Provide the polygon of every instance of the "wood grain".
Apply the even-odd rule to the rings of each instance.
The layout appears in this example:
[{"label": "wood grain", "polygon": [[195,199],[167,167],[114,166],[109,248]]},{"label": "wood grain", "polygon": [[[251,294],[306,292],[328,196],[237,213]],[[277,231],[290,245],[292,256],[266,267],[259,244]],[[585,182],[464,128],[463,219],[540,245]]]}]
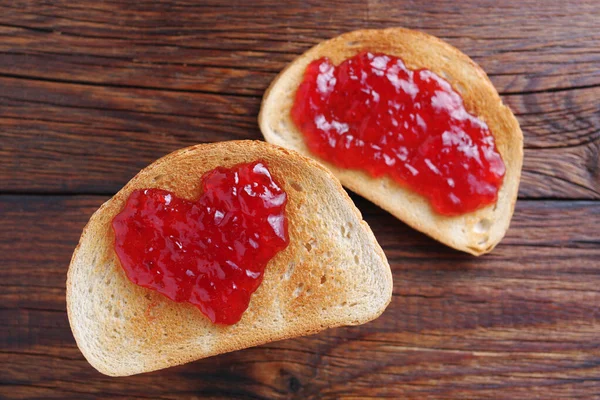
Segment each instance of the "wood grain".
[{"label": "wood grain", "polygon": [[[63,192],[114,193],[143,167],[158,158],[176,149],[201,142],[237,139],[262,139],[256,120],[261,98],[241,96],[169,91],[149,89],[94,86],[5,78],[0,78],[0,84],[6,91],[0,94],[3,110],[0,127],[5,133],[0,154],[4,161],[0,166],[0,191],[65,193]],[[600,88],[579,90],[568,96],[553,92],[509,97],[507,102],[515,111],[523,126],[526,150],[520,195],[524,198],[563,198],[600,199],[600,104],[596,100],[600,95]]]},{"label": "wood grain", "polygon": [[[282,1],[196,0],[77,1],[0,0],[0,267],[0,399],[49,398],[53,399],[342,398],[598,398],[600,394],[600,127],[600,4],[595,0],[504,1],[478,0],[391,1],[387,0]],[[521,123],[525,137],[525,159],[520,196],[511,228],[502,243],[490,254],[477,259],[448,249],[411,229],[358,196],[352,196],[387,254],[394,273],[394,297],[387,311],[377,321],[358,327],[333,329],[314,336],[273,343],[145,375],[119,379],[104,377],[89,366],[75,345],[65,313],[65,277],[69,260],[85,222],[96,208],[148,163],[178,148],[197,143],[236,139],[261,139],[256,120],[263,91],[285,65],[316,43],[352,29],[404,26],[439,36],[465,52],[484,68]]]},{"label": "wood grain", "polygon": [[[118,397],[189,398],[196,396],[271,398],[402,396],[425,398],[453,397],[472,398],[498,398],[498,391],[509,397],[540,395],[547,398],[568,398],[580,394],[590,394],[600,371],[600,316],[597,305],[600,300],[600,234],[596,228],[600,223],[600,202],[520,201],[510,230],[506,238],[491,255],[476,258],[453,251],[414,231],[360,197],[353,197],[377,236],[392,265],[395,284],[393,301],[382,317],[364,326],[335,329],[310,337],[284,341],[225,355],[159,372],[117,380],[100,375],[87,364],[73,342],[65,312],[64,283],[71,252],[88,217],[107,198],[96,196],[0,196],[0,253],[4,257],[0,297],[0,363],[12,366],[0,374],[0,393],[5,399],[45,396],[74,399],[97,395]],[[572,224],[587,219],[587,224]]]},{"label": "wood grain", "polygon": [[[233,7],[178,1],[167,2],[102,3],[90,5],[61,1],[41,5],[31,1],[22,5],[0,4],[0,108],[0,129],[7,133],[0,150],[0,192],[93,193],[114,193],[143,166],[177,148],[200,142],[244,138],[262,138],[255,122],[263,92],[279,70],[312,45],[344,31],[368,27],[407,26],[438,35],[466,52],[484,67],[524,127],[526,151],[523,179],[520,194],[521,198],[559,198],[600,199],[600,40],[596,24],[600,12],[593,2],[524,2],[522,7],[471,0],[461,4],[460,12],[452,1],[435,1],[416,7],[394,6],[384,1],[356,2],[333,2],[315,7],[308,4],[263,1],[249,5],[238,3]],[[521,11],[529,6],[536,11]]]}]

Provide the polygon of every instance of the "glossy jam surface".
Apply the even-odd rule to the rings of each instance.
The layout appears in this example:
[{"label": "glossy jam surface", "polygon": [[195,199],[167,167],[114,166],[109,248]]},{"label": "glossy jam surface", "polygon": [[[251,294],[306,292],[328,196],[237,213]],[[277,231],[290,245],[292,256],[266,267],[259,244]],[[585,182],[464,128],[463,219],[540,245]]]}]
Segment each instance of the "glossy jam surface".
[{"label": "glossy jam surface", "polygon": [[239,321],[248,306],[251,296],[261,283],[266,264],[289,243],[286,213],[287,194],[271,175],[265,162],[258,162],[237,165],[229,169],[218,168],[204,174],[201,179],[202,196],[194,201],[179,198],[169,191],[158,189],[140,189],[131,193],[122,212],[113,219],[112,224],[116,236],[115,250],[128,277],[133,283],[156,291],[177,302],[189,302],[198,307],[213,323],[233,324]]},{"label": "glossy jam surface", "polygon": [[326,58],[313,61],[306,69],[303,82],[299,86],[291,113],[292,120],[302,132],[310,150],[323,159],[343,168],[367,170],[373,177],[388,176],[398,183],[426,197],[437,212],[446,215],[458,215],[472,211],[495,202],[505,173],[505,165],[496,147],[494,138],[485,123],[465,110],[462,98],[447,81],[427,69],[413,70],[406,68],[401,59],[387,55],[363,52],[335,66]]}]

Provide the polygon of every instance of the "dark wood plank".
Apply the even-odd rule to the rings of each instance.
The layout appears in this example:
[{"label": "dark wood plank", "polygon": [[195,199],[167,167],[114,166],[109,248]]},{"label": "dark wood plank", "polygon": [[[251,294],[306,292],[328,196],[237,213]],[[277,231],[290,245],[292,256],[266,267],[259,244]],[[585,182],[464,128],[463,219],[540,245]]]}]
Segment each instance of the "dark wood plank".
[{"label": "dark wood plank", "polygon": [[[0,191],[65,193],[63,192],[114,193],[148,163],[178,148],[202,142],[238,139],[262,139],[256,120],[260,104],[259,97],[88,85],[17,79],[0,77],[0,100],[3,110],[0,120],[3,137],[0,149]],[[526,150],[520,196],[526,198],[563,198],[600,199],[600,102],[600,87],[573,91],[526,94],[507,97],[507,102],[516,112],[523,125]]]},{"label": "dark wood plank", "polygon": [[524,127],[526,151],[521,198],[561,198],[600,199],[600,52],[600,36],[595,26],[600,14],[596,1],[528,1],[518,4],[468,0],[458,9],[455,1],[426,2],[414,8],[384,1],[337,1],[317,6],[300,2],[261,1],[229,7],[218,3],[177,0],[168,3],[155,1],[86,3],[62,1],[40,4],[34,1],[0,5],[0,108],[0,128],[4,132],[0,149],[0,192],[113,193],[149,162],[177,148],[200,142],[261,137],[255,122],[262,93],[279,70],[313,44],[348,30],[368,27],[405,26],[423,30],[443,38],[466,52],[484,67]]},{"label": "dark wood plank", "polygon": [[[64,0],[42,5],[33,1],[2,5],[3,13],[0,22],[7,37],[0,49],[8,55],[0,64],[3,73],[101,83],[173,87],[192,90],[201,85],[221,93],[233,90],[260,96],[263,90],[260,74],[253,77],[246,75],[261,71],[275,72],[309,46],[348,30],[371,27],[404,26],[427,31],[451,42],[482,63],[502,93],[598,85],[600,81],[597,50],[599,35],[593,28],[600,13],[594,1],[527,1],[516,4],[472,0],[461,2],[460,10],[452,0],[428,2],[415,7],[383,1],[364,2],[348,0],[328,2],[317,7],[302,1],[280,2],[271,0],[249,3],[238,2],[231,8],[218,3],[185,1],[85,4]],[[219,76],[232,75],[225,86]],[[114,13],[120,15],[117,24]],[[165,70],[165,64],[174,70]]]},{"label": "dark wood plank", "polygon": [[273,343],[154,373],[119,379],[105,377],[90,368],[75,346],[65,313],[64,282],[70,256],[85,222],[106,196],[0,196],[0,249],[3,278],[0,284],[0,363],[11,366],[0,373],[0,397],[17,399],[31,397],[74,398],[111,397],[172,399],[202,397],[275,398],[340,397],[491,398],[570,398],[597,394],[600,369],[599,303],[600,299],[600,202],[572,201],[520,201],[508,235],[492,254],[476,258],[450,250],[414,231],[365,200],[353,197],[387,254],[394,273],[394,300],[378,320],[363,326],[333,329],[314,336]]}]

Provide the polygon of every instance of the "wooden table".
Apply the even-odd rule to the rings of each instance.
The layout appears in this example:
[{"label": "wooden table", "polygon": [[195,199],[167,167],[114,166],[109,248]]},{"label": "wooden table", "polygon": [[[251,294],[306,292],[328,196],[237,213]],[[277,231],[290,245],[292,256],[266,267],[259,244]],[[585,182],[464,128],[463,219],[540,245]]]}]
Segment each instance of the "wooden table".
[{"label": "wooden table", "polygon": [[[164,399],[209,397],[264,398],[356,397],[467,398],[566,398],[600,396],[600,1],[576,1],[356,1],[314,2],[186,0],[164,1],[22,1],[0,0],[0,332],[0,397],[10,399],[35,398],[115,398]],[[404,225],[364,199],[353,196],[389,258],[395,279],[393,301],[381,318],[364,326],[329,330],[318,335],[273,343],[149,374],[117,379],[96,373],[79,352],[70,331],[65,310],[65,276],[72,251],[90,214],[149,162],[176,149],[201,142],[261,138],[256,119],[263,92],[275,75],[289,62],[316,43],[349,30],[392,26],[420,29],[449,41],[482,65],[520,122],[525,135],[525,159],[519,199],[509,234],[492,254],[477,258],[448,249]]]}]

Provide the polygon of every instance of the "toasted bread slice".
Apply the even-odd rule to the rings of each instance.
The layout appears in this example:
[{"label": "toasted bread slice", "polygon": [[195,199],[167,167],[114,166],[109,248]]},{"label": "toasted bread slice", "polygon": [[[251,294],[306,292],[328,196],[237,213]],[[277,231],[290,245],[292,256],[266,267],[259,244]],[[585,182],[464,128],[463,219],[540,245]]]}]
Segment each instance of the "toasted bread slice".
[{"label": "toasted bread slice", "polygon": [[[519,186],[523,155],[523,138],[518,122],[508,107],[503,104],[497,92],[483,70],[468,57],[455,48],[437,38],[420,32],[399,28],[381,30],[363,30],[347,33],[317,45],[302,55],[285,68],[272,83],[264,96],[259,117],[259,124],[265,139],[269,142],[298,151],[319,161],[329,168],[346,187],[372,201],[412,227],[453,248],[477,255],[491,251],[502,238],[508,228],[513,212]],[[295,99],[296,89],[303,80],[306,67],[312,60],[327,57],[336,65],[364,50],[400,57],[410,69],[426,68],[445,78],[462,95],[466,109],[486,122],[495,138],[496,144],[506,166],[506,173],[495,204],[460,216],[448,217],[434,212],[425,198],[387,178],[374,178],[362,171],[339,168],[315,156],[308,150],[302,134],[291,119],[290,112]]]},{"label": "toasted bread slice", "polygon": [[[392,290],[392,276],[387,260],[371,230],[338,181],[328,170],[312,160],[292,151],[258,141],[233,141],[189,147],[165,156],[143,170],[120,191],[95,212],[86,226],[71,261],[67,281],[67,307],[70,324],[78,346],[91,365],[106,375],[123,376],[161,369],[210,356],[286,338],[315,333],[327,328],[365,323],[379,316],[390,302]],[[130,193],[138,188],[160,188],[168,190],[183,198],[193,199],[200,196],[200,178],[205,172],[220,166],[228,166],[263,159],[288,196],[287,210],[290,244],[267,264],[262,284],[253,295],[248,308],[239,323],[229,326],[213,324],[195,307],[187,303],[176,303],[157,293],[131,283],[127,278],[114,251],[114,233],[111,226],[112,218],[120,212]]]}]

